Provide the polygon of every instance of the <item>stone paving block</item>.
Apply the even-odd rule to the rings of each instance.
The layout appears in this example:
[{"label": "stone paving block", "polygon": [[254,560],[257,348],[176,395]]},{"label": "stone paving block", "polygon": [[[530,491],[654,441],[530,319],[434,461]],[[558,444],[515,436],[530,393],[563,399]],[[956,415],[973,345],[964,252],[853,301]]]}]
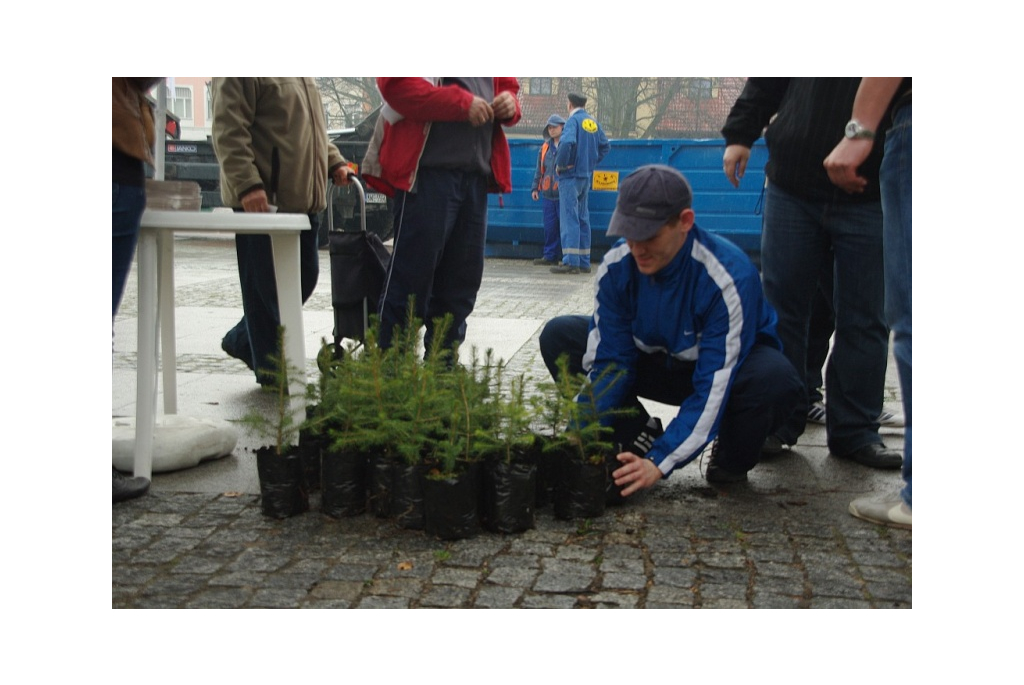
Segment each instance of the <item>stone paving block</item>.
[{"label": "stone paving block", "polygon": [[604,573],[602,578],[601,585],[602,589],[610,589],[641,590],[645,588],[647,584],[647,577],[641,573]]},{"label": "stone paving block", "polygon": [[362,564],[353,564],[341,563],[327,569],[323,573],[324,580],[345,580],[362,582],[372,580],[378,569],[376,565]]},{"label": "stone paving block", "polygon": [[321,574],[315,571],[295,572],[286,570],[282,572],[272,573],[267,574],[263,583],[264,587],[276,589],[294,587],[306,590],[316,585],[321,579]]},{"label": "stone paving block", "polygon": [[468,588],[475,588],[480,582],[484,572],[475,569],[440,567],[434,573],[432,577],[432,582],[441,585],[450,585]]},{"label": "stone paving block", "polygon": [[801,596],[804,594],[805,585],[802,577],[796,577],[784,578],[758,575],[754,583],[755,593],[770,593],[786,595]]},{"label": "stone paving block", "polygon": [[210,578],[208,583],[211,587],[222,586],[245,587],[261,587],[265,581],[266,574],[254,571],[241,571],[237,572],[225,573],[218,574]]},{"label": "stone paving block", "polygon": [[653,605],[675,605],[689,607],[694,606],[695,598],[695,594],[688,588],[668,586],[669,585],[655,585],[647,590],[646,605],[649,607]]},{"label": "stone paving block", "polygon": [[607,609],[611,608],[622,609],[636,609],[639,605],[639,596],[637,593],[615,592],[604,591],[590,596],[586,601],[581,603],[600,609]]},{"label": "stone paving block", "polygon": [[272,554],[256,549],[242,551],[233,562],[226,566],[227,570],[232,571],[253,570],[251,571],[270,572],[279,570],[291,561],[291,557],[281,554]]},{"label": "stone paving block", "polygon": [[843,597],[815,596],[809,602],[809,607],[817,609],[864,609],[873,608],[872,603],[866,600]]},{"label": "stone paving block", "polygon": [[557,560],[591,562],[595,560],[595,551],[593,548],[576,545],[567,545],[557,549],[555,556]]},{"label": "stone paving block", "polygon": [[700,608],[707,609],[744,609],[749,608],[745,599],[731,598],[723,598],[713,597],[715,598],[705,599]]},{"label": "stone paving block", "polygon": [[522,608],[545,609],[570,609],[575,607],[577,603],[577,598],[573,595],[557,594],[528,594],[523,597],[521,604]]},{"label": "stone paving block", "polygon": [[698,571],[694,568],[686,568],[664,567],[655,567],[654,574],[654,582],[656,586],[670,586],[680,588],[691,588],[696,585],[698,578]]},{"label": "stone paving block", "polygon": [[605,573],[619,573],[644,574],[644,563],[642,559],[610,558],[603,554],[604,557],[600,565],[600,570]]},{"label": "stone paving block", "polygon": [[384,580],[374,580],[366,588],[367,593],[373,595],[387,595],[400,597],[413,598],[418,596],[424,584],[422,580],[416,579],[388,579]]},{"label": "stone paving block", "polygon": [[522,595],[523,591],[521,588],[500,586],[485,586],[480,589],[474,602],[474,606],[481,608],[512,608]]},{"label": "stone paving block", "polygon": [[288,588],[280,589],[278,588],[270,589],[265,588],[257,590],[247,605],[252,608],[298,608],[303,600],[307,597],[308,593],[302,589]]},{"label": "stone paving block", "polygon": [[486,577],[487,584],[502,585],[518,587],[530,587],[538,576],[539,570],[531,568],[520,568],[508,566],[503,566],[492,570]]},{"label": "stone paving block", "polygon": [[764,592],[758,590],[754,595],[751,606],[756,609],[799,609],[807,603],[803,598],[799,596],[780,594],[776,594],[770,591]]},{"label": "stone paving block", "polygon": [[699,593],[705,605],[712,599],[733,599],[741,601],[745,603],[748,592],[748,587],[746,584],[732,583],[706,583],[702,582],[699,587]]},{"label": "stone paving block", "polygon": [[212,574],[218,571],[225,566],[226,561],[217,559],[198,556],[189,556],[181,559],[169,571],[174,574]]},{"label": "stone paving block", "polygon": [[588,574],[572,573],[561,571],[544,571],[537,579],[533,586],[535,592],[546,593],[585,592],[589,589],[595,578],[596,572]]},{"label": "stone paving block", "polygon": [[365,586],[363,582],[347,581],[339,581],[331,580],[329,581],[322,581],[312,588],[309,594],[312,599],[321,600],[343,600],[347,602],[351,602],[357,598],[363,593]]},{"label": "stone paving block", "polygon": [[212,588],[200,592],[184,604],[184,608],[220,608],[227,609],[244,607],[254,595],[253,590],[246,588]]},{"label": "stone paving block", "polygon": [[355,606],[355,608],[362,609],[410,609],[411,599],[402,597],[376,596],[368,596],[360,600]]},{"label": "stone paving block", "polygon": [[430,588],[419,602],[420,607],[455,608],[462,607],[468,603],[471,592],[469,588],[447,585],[435,585]]},{"label": "stone paving block", "polygon": [[870,597],[876,601],[889,601],[907,603],[912,602],[912,591],[910,586],[903,582],[885,582],[867,581],[865,589]]},{"label": "stone paving block", "polygon": [[541,561],[542,557],[535,555],[510,553],[501,555],[489,560],[489,566],[494,569],[503,567],[530,568],[539,569],[541,565]]}]

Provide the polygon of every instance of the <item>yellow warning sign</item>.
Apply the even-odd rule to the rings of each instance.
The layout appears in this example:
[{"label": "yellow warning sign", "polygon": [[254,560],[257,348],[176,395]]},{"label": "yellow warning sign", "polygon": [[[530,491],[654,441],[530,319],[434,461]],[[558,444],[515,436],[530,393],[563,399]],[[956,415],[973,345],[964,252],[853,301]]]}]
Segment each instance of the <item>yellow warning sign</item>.
[{"label": "yellow warning sign", "polygon": [[609,190],[614,191],[618,189],[619,172],[615,171],[593,171],[592,190]]}]

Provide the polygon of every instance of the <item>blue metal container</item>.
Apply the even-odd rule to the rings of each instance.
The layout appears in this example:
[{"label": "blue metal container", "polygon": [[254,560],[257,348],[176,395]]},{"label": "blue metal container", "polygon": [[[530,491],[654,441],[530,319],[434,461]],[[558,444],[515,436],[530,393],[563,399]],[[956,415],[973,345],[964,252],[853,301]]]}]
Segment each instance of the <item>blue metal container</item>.
[{"label": "blue metal container", "polygon": [[[764,169],[768,154],[762,138],[755,143],[741,188],[733,188],[723,173],[724,140],[668,139],[612,140],[610,152],[594,173],[598,184],[608,188],[592,190],[590,196],[590,215],[593,234],[592,256],[597,261],[616,240],[605,235],[616,200],[618,183],[638,167],[656,163],[669,165],[680,170],[689,181],[694,191],[694,209],[700,226],[730,239],[755,259],[759,261]],[[487,239],[487,257],[532,258],[541,256],[543,243],[542,202],[531,200],[530,189],[542,140],[535,139],[510,139],[513,191],[507,194],[489,196]]]}]

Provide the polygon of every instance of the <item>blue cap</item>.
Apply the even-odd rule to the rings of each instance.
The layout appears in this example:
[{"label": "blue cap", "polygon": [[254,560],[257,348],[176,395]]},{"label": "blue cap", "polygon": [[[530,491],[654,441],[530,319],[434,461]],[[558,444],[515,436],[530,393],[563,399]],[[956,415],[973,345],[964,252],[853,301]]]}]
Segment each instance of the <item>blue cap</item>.
[{"label": "blue cap", "polygon": [[545,128],[548,126],[557,125],[563,125],[566,123],[565,119],[557,114],[552,114],[547,121]]},{"label": "blue cap", "polygon": [[637,241],[644,241],[653,237],[662,226],[692,205],[692,191],[686,179],[677,169],[664,165],[655,164],[641,167],[625,178],[620,186],[615,209],[606,233],[609,236],[618,236]]}]

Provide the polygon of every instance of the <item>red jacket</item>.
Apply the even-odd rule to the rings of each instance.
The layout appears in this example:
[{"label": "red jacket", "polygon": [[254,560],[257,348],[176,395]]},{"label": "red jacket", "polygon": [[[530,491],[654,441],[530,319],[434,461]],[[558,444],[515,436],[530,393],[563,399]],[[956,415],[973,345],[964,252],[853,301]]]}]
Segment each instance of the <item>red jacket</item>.
[{"label": "red jacket", "polygon": [[[377,84],[384,100],[404,117],[391,125],[381,115],[362,166],[362,176],[372,188],[391,196],[397,190],[409,190],[414,186],[420,159],[433,121],[466,121],[473,94],[455,85],[435,86],[425,79],[416,77],[377,77]],[[502,126],[514,126],[521,117],[520,105],[516,97],[516,111],[513,117],[493,127],[489,193],[511,192],[511,163],[509,147]],[[518,80],[510,77],[495,77],[494,82],[495,95],[506,91],[516,96],[519,89]]]}]

